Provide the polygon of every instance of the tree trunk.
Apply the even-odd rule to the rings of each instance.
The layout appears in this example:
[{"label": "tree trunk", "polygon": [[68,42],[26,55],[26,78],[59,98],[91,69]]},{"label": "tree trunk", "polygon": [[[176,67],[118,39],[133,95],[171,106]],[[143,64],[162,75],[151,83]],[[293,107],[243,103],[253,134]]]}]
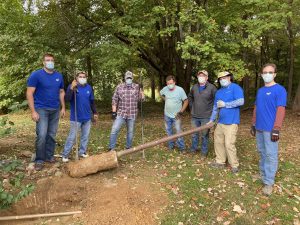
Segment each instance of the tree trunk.
[{"label": "tree trunk", "polygon": [[[290,15],[287,19],[287,26],[289,42],[289,63],[288,83],[288,104],[292,103],[291,102],[292,91],[293,83],[294,64],[295,57],[294,44],[294,42],[293,26],[292,21]],[[289,0],[289,4],[292,9],[293,0]]]},{"label": "tree trunk", "polygon": [[88,53],[86,57],[87,71],[88,76],[89,80],[89,83],[92,87],[93,85],[93,81],[92,70],[91,55]]},{"label": "tree trunk", "polygon": [[152,101],[155,101],[155,77],[153,73],[152,72],[151,79],[151,97]]},{"label": "tree trunk", "polygon": [[300,82],[299,80],[298,86],[295,97],[293,103],[293,105],[292,110],[295,111],[300,111]]}]

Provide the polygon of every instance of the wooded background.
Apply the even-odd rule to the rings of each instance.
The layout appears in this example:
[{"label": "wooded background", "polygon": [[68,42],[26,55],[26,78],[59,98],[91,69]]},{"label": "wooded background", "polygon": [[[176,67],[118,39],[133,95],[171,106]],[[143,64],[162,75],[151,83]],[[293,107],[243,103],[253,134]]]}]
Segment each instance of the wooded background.
[{"label": "wooded background", "polygon": [[197,70],[207,69],[209,73],[210,81],[214,82],[218,71],[228,70],[233,73],[236,80],[244,89],[247,106],[252,106],[257,89],[263,85],[260,75],[261,66],[270,61],[278,66],[277,82],[285,86],[288,92],[288,104],[295,110],[300,110],[300,7],[300,0],[133,0],[1,0],[0,7],[0,109],[5,113],[11,105],[21,103],[25,99],[26,81],[31,72],[42,67],[42,56],[46,51],[55,55],[56,69],[63,73],[66,87],[71,81],[76,71],[83,70],[88,71],[89,81],[94,87],[97,101],[110,101],[115,87],[121,80],[126,70],[132,70],[136,75],[135,79],[139,83],[141,73],[145,88],[149,91],[149,99],[156,100],[155,92],[164,86],[166,76],[172,74],[176,76],[178,85],[183,87],[187,93],[195,80]]}]

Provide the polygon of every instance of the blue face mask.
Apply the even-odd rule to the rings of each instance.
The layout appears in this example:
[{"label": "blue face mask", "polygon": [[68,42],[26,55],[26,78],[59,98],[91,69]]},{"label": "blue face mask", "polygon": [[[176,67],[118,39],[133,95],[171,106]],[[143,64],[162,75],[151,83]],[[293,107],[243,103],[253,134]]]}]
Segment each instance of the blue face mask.
[{"label": "blue face mask", "polygon": [[54,68],[54,62],[52,61],[46,61],[45,63],[45,67],[50,70],[53,70]]},{"label": "blue face mask", "polygon": [[220,83],[222,87],[227,87],[230,83],[231,82],[226,79],[222,79],[221,78]]},{"label": "blue face mask", "polygon": [[267,74],[262,74],[262,77],[265,83],[269,83],[273,81],[274,79],[273,74],[271,73],[265,73]]},{"label": "blue face mask", "polygon": [[171,84],[167,85],[170,90],[174,89],[175,85],[176,84]]},{"label": "blue face mask", "polygon": [[132,79],[126,79],[125,81],[127,85],[131,85],[132,83]]}]

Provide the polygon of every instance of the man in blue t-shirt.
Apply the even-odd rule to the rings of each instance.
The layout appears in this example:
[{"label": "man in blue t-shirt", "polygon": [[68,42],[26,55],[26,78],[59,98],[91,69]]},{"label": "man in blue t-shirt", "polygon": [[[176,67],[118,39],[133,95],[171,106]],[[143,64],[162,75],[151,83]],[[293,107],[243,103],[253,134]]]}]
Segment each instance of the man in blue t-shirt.
[{"label": "man in blue t-shirt", "polygon": [[90,131],[91,125],[91,119],[97,120],[98,116],[95,105],[94,100],[94,96],[92,87],[87,83],[87,77],[85,72],[80,72],[76,74],[76,79],[69,85],[67,90],[65,99],[70,102],[71,107],[70,122],[70,131],[64,147],[64,151],[62,153],[62,161],[67,162],[69,161],[68,157],[74,144],[78,130],[81,130],[80,144],[80,148],[78,153],[80,157],[86,158],[89,155],[86,153]]},{"label": "man in blue t-shirt", "polygon": [[276,74],[276,65],[269,63],[263,66],[262,73],[261,75],[264,81],[265,86],[259,89],[257,94],[252,120],[251,134],[256,137],[257,146],[260,157],[259,168],[260,166],[260,177],[264,184],[263,193],[268,196],[272,194],[273,186],[278,166],[278,145],[279,135],[285,115],[285,109],[287,98],[287,94],[285,88],[274,81]]},{"label": "man in blue t-shirt", "polygon": [[61,115],[65,116],[65,107],[64,96],[65,96],[63,79],[63,75],[54,70],[54,56],[51,54],[45,54],[43,57],[43,62],[44,68],[33,72],[28,79],[27,84],[27,90],[26,94],[31,114],[32,120],[36,122],[36,141],[35,145],[36,149],[35,166],[35,170],[42,170],[45,161],[51,163],[55,162],[54,155],[55,145],[56,143],[55,138],[59,120],[60,108],[61,106]]},{"label": "man in blue t-shirt", "polygon": [[[181,131],[181,118],[183,114],[183,113],[188,105],[188,101],[187,96],[184,90],[180,87],[176,85],[176,81],[174,76],[171,75],[166,78],[167,86],[163,88],[160,92],[160,94],[165,101],[164,113],[165,125],[168,136],[174,135],[173,134],[173,125],[175,126],[176,132],[176,133],[180,133]],[[177,139],[176,144],[180,151],[184,151],[185,147],[184,141],[182,137]],[[174,141],[169,141],[168,144],[169,149],[173,149],[174,147]]]},{"label": "man in blue t-shirt", "polygon": [[216,118],[219,113],[219,118],[217,122],[218,123],[214,133],[214,145],[216,156],[216,161],[210,165],[215,168],[225,168],[226,157],[231,167],[231,171],[236,174],[238,171],[239,164],[237,156],[237,151],[235,146],[236,138],[238,130],[238,125],[240,122],[240,108],[244,103],[244,97],[242,88],[238,85],[232,82],[233,80],[233,75],[230,73],[225,71],[218,74],[218,81],[222,87],[216,92],[214,103],[213,111],[210,120],[212,123]]}]

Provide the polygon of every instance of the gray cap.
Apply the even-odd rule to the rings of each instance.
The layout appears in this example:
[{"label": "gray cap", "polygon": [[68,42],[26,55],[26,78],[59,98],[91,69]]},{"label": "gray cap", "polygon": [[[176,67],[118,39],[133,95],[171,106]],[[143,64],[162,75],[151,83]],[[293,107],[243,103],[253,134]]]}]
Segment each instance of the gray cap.
[{"label": "gray cap", "polygon": [[133,80],[133,73],[131,71],[127,71],[125,74],[125,80],[128,78],[132,78]]}]

